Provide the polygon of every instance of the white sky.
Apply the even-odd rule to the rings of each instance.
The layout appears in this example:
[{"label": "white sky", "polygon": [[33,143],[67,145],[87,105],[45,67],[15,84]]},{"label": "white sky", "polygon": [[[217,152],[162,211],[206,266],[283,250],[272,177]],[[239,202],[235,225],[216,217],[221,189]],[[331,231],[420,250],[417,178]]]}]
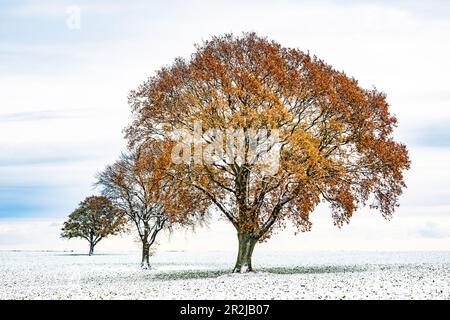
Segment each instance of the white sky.
[{"label": "white sky", "polygon": [[[173,1],[157,2],[55,1],[0,1],[0,249],[85,249],[86,244],[81,241],[59,239],[60,224],[85,196],[91,194],[94,174],[116,158],[124,146],[122,130],[129,120],[128,93],[163,65],[171,63],[176,56],[187,56],[194,50],[193,45],[213,35],[229,32],[255,31],[288,46],[311,52],[335,67],[358,79],[361,85],[368,88],[374,86],[387,93],[392,112],[400,119],[396,137],[409,147],[413,167],[407,174],[408,188],[401,200],[401,206],[391,221],[386,221],[377,213],[362,210],[356,214],[350,224],[339,230],[333,226],[327,207],[321,207],[313,214],[313,231],[294,236],[292,229],[283,231],[256,250],[450,250],[450,129],[448,125],[450,118],[450,5],[444,1],[379,1],[375,2],[365,1],[249,1],[244,4],[237,1]],[[198,229],[196,233],[180,231],[160,239],[160,250],[236,250],[236,237],[233,228],[216,217],[208,229]],[[98,250],[126,250],[139,248],[130,237],[106,239],[98,245]],[[81,8],[80,30],[69,30],[66,25],[67,16],[66,9],[70,4]]]}]

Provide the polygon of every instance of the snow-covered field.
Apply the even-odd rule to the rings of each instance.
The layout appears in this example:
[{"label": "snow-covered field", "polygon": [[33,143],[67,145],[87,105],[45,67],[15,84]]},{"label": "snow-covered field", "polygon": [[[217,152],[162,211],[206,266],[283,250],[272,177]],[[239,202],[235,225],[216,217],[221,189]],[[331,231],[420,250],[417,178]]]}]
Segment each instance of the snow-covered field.
[{"label": "snow-covered field", "polygon": [[256,252],[253,263],[258,272],[253,274],[237,275],[228,273],[234,262],[234,253],[230,252],[161,252],[152,257],[153,269],[147,271],[139,270],[139,253],[121,254],[100,254],[90,257],[83,254],[64,252],[22,252],[0,251],[0,299],[450,299],[450,252],[405,252],[379,253],[357,252],[272,253]]}]

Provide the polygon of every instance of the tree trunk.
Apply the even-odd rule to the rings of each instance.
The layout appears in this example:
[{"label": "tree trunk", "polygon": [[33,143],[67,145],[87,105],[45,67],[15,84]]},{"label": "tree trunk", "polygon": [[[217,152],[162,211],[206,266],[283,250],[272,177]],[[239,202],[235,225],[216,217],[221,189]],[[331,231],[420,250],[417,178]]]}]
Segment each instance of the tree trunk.
[{"label": "tree trunk", "polygon": [[94,246],[95,246],[93,242],[90,242],[89,255],[90,256],[92,256],[94,253]]},{"label": "tree trunk", "polygon": [[142,255],[141,268],[144,269],[150,269],[149,257],[150,245],[146,242],[144,243],[143,244],[142,251]]},{"label": "tree trunk", "polygon": [[253,271],[252,266],[252,261],[251,263],[252,255],[253,251],[258,239],[249,235],[244,233],[238,232],[239,249],[237,257],[236,264],[233,270],[234,273],[244,273]]}]

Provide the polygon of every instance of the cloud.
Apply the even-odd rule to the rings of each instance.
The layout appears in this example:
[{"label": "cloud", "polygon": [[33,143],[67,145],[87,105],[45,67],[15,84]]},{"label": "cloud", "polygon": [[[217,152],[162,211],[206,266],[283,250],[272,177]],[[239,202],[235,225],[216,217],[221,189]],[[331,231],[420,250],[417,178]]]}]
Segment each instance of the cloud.
[{"label": "cloud", "polygon": [[55,18],[65,17],[67,13],[67,8],[74,6],[80,7],[84,13],[91,15],[122,15],[124,12],[137,11],[145,5],[145,1],[136,1],[131,5],[127,3],[112,3],[111,1],[101,0],[94,1],[84,0],[70,1],[66,0],[60,1],[44,1],[37,2],[26,1],[16,6],[12,6],[8,13],[11,15],[21,17],[28,17]]},{"label": "cloud", "polygon": [[55,211],[65,206],[59,197],[61,194],[61,190],[66,188],[57,187],[53,187],[46,185],[12,185],[8,186],[0,185],[0,218],[15,217],[28,217],[39,216],[43,214],[50,215],[53,213],[48,212],[50,208]]},{"label": "cloud", "polygon": [[0,167],[26,166],[41,165],[47,165],[64,164],[75,162],[79,162],[83,160],[90,160],[93,158],[92,155],[82,155],[73,151],[71,155],[70,152],[66,152],[63,154],[58,154],[55,152],[54,154],[36,155],[26,157],[20,156],[4,158],[0,158]]},{"label": "cloud", "polygon": [[447,119],[447,121],[440,121],[432,125],[426,126],[416,131],[416,140],[419,145],[443,148],[450,148],[450,128],[448,123],[450,123],[450,119]]},{"label": "cloud", "polygon": [[21,167],[26,166],[68,164],[75,163],[84,164],[81,162],[100,160],[106,160],[119,153],[120,149],[119,145],[111,142],[107,140],[103,141],[101,140],[87,144],[85,141],[68,143],[64,145],[54,142],[43,143],[39,145],[35,145],[27,143],[19,143],[15,144],[11,143],[0,145],[1,154],[0,155],[0,167]]},{"label": "cloud", "polygon": [[0,114],[0,122],[8,122],[29,121],[54,120],[72,118],[76,118],[80,116],[79,111],[73,110],[43,110],[39,111],[18,112],[10,113],[6,113]]},{"label": "cloud", "polygon": [[421,237],[428,238],[440,239],[445,238],[450,238],[450,229],[441,227],[438,224],[430,222],[428,222],[422,226],[418,228],[417,232]]},{"label": "cloud", "polygon": [[[371,4],[375,4],[379,6],[386,7],[395,8],[409,13],[424,19],[447,19],[450,12],[450,3],[445,0],[430,0],[426,2],[422,1],[400,0],[393,1],[389,0],[345,0],[347,1],[342,1],[343,5],[354,6],[352,5]],[[329,2],[336,3],[342,2],[338,0],[333,0]]]},{"label": "cloud", "polygon": [[16,6],[10,6],[8,11],[9,15],[20,17],[44,17],[48,18],[62,16],[65,12],[65,8],[66,6],[63,1],[59,3],[54,1],[41,1],[39,4],[34,2],[26,1]]}]

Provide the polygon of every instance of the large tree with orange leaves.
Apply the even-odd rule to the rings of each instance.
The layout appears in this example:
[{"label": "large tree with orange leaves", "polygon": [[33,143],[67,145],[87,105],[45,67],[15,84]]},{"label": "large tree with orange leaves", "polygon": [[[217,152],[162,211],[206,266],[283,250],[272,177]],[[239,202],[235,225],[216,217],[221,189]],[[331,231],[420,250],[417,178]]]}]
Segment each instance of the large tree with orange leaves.
[{"label": "large tree with orange leaves", "polygon": [[[385,95],[377,90],[367,90],[360,87],[356,80],[334,69],[322,61],[297,49],[288,48],[253,33],[246,33],[238,37],[229,34],[213,38],[196,47],[196,52],[187,60],[179,58],[170,66],[162,68],[128,96],[134,118],[125,132],[131,145],[148,143],[154,141],[178,142],[177,131],[192,132],[194,160],[169,166],[171,174],[179,179],[182,188],[194,189],[203,194],[224,214],[237,230],[239,249],[234,272],[252,271],[251,258],[255,244],[268,238],[273,231],[291,221],[302,231],[311,229],[310,214],[321,201],[329,202],[334,222],[338,227],[347,222],[359,207],[367,205],[380,211],[386,219],[392,215],[404,187],[403,171],[410,167],[406,146],[393,140],[392,134],[397,122],[396,118],[390,114]],[[212,129],[217,131],[238,130],[243,138],[239,143],[243,157],[217,152],[207,162],[205,152],[212,143]],[[254,130],[264,131],[263,138],[276,131],[279,139],[270,140],[269,146],[255,151],[252,147]],[[257,160],[275,149],[278,154],[276,170],[266,170],[272,163]],[[223,138],[218,145],[237,147],[236,140]],[[175,153],[166,148],[167,157]],[[191,152],[191,145],[182,152]]]}]

